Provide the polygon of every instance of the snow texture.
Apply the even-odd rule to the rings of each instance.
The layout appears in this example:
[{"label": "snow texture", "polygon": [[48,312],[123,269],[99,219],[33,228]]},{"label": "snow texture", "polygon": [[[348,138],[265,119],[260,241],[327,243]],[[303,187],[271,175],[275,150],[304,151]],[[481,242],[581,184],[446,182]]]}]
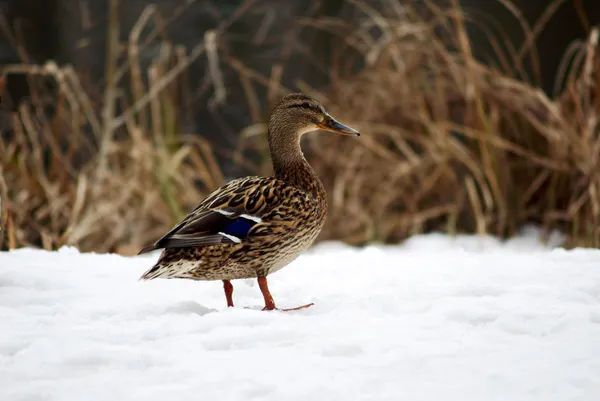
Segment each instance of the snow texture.
[{"label": "snow texture", "polygon": [[53,252],[26,249],[0,253],[0,401],[242,400],[505,401],[600,401],[600,250],[545,248],[529,234],[503,244],[491,238],[460,237],[453,239],[440,235],[413,237],[401,246],[371,246],[359,249],[333,243],[320,244],[281,272],[270,276],[270,286],[278,306],[287,308],[314,301],[313,308],[291,312],[262,312],[262,297],[254,280],[234,281],[236,307],[227,309],[221,283],[174,280],[137,281],[139,276],[157,259],[158,253],[129,258],[112,255],[82,254],[70,247]]}]

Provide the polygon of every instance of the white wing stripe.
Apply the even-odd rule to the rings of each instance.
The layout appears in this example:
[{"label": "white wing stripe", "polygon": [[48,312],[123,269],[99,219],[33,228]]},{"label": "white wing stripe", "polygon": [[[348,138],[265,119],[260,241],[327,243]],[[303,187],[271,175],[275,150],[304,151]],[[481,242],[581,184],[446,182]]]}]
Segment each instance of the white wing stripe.
[{"label": "white wing stripe", "polygon": [[241,243],[241,242],[240,238],[221,232],[217,233],[225,237],[230,239],[232,241],[236,243]]},{"label": "white wing stripe", "polygon": [[[253,221],[256,223],[262,223],[262,219],[259,217],[247,214],[241,214],[240,217]],[[230,216],[234,214],[234,212],[228,211],[221,209],[212,209],[213,211],[226,216]]]},{"label": "white wing stripe", "polygon": [[246,214],[241,214],[240,217],[253,221],[256,223],[262,223],[262,219],[259,217]]},{"label": "white wing stripe", "polygon": [[213,209],[213,211],[221,214],[227,216],[233,215],[235,213],[233,212],[227,211],[220,209]]}]

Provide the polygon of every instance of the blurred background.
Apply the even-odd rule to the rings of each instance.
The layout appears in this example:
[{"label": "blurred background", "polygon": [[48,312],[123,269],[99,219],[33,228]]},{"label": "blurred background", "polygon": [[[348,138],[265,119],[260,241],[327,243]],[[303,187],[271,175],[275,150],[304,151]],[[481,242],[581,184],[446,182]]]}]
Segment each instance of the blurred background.
[{"label": "blurred background", "polygon": [[596,0],[326,0],[129,0],[0,0],[0,56],[4,85],[0,110],[0,195],[2,199],[0,249],[33,246],[52,249],[71,244],[84,251],[134,253],[169,229],[211,191],[238,175],[271,174],[265,123],[274,100],[291,91],[304,91],[320,99],[335,117],[364,133],[357,141],[317,133],[304,138],[305,154],[328,189],[331,213],[321,239],[339,239],[351,244],[399,243],[411,235],[430,232],[489,234],[507,238],[529,224],[565,233],[568,246],[600,247],[600,76],[599,39],[600,3]]}]

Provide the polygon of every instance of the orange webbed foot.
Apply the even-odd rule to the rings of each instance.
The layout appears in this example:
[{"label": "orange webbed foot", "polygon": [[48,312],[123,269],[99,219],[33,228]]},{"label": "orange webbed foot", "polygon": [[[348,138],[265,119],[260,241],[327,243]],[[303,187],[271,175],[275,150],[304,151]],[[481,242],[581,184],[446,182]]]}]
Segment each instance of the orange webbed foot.
[{"label": "orange webbed foot", "polygon": [[314,303],[310,303],[308,304],[307,304],[292,308],[285,308],[283,309],[277,308],[273,305],[272,307],[265,306],[262,310],[264,311],[273,310],[284,311],[282,312],[294,311],[303,309],[308,308],[314,305]]}]

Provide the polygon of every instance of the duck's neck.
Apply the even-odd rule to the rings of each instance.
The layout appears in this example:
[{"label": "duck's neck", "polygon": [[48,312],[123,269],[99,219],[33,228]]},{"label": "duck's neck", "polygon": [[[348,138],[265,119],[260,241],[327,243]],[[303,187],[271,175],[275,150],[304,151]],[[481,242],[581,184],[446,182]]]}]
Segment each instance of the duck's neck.
[{"label": "duck's neck", "polygon": [[[289,135],[278,135],[279,133],[269,132],[269,144],[275,177],[310,194],[317,199],[325,201],[326,194],[323,185],[305,158],[300,146],[300,136],[293,133]],[[291,138],[297,138],[297,140],[288,140]]]}]

